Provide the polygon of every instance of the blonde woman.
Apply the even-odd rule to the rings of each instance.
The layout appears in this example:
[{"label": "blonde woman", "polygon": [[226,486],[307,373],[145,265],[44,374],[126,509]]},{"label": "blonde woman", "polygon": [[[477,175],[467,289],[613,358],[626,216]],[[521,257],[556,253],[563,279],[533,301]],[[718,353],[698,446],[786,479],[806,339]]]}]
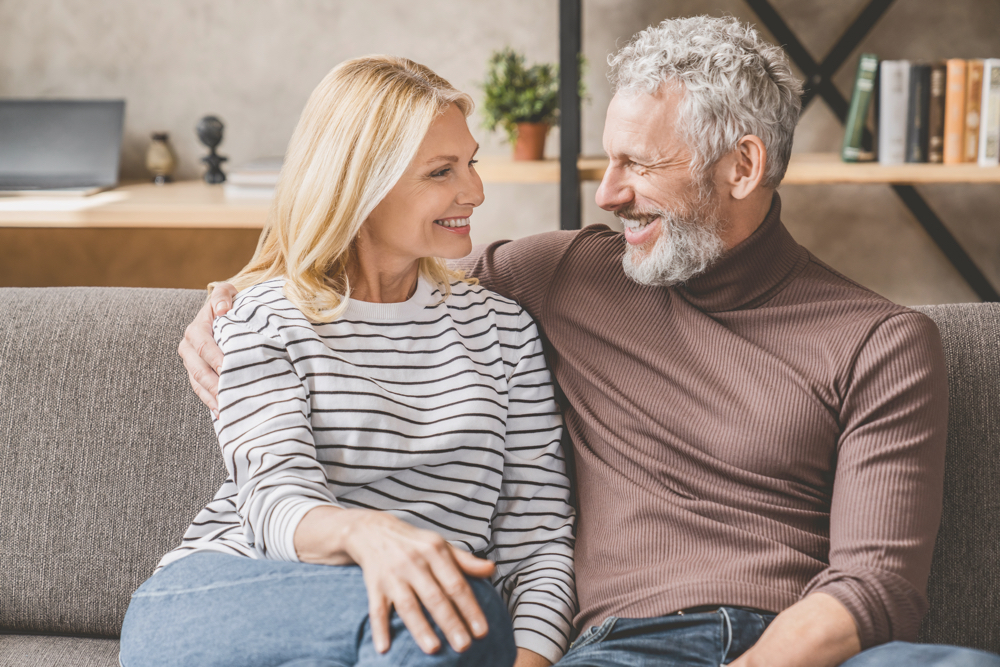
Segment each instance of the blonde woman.
[{"label": "blonde woman", "polygon": [[535,324],[518,305],[448,271],[442,259],[462,257],[470,251],[469,218],[484,197],[474,158],[478,147],[466,126],[472,100],[423,66],[401,58],[367,57],[342,63],[313,91],[291,141],[269,221],[251,263],[231,281],[240,291],[229,314],[214,321],[215,339],[225,353],[214,423],[229,476],[213,501],[196,517],[181,542],[134,595],[122,629],[121,662],[124,667],[147,665],[511,665],[544,665],[557,661],[567,647],[576,602],[573,580],[573,517],[560,442],[561,422]]}]

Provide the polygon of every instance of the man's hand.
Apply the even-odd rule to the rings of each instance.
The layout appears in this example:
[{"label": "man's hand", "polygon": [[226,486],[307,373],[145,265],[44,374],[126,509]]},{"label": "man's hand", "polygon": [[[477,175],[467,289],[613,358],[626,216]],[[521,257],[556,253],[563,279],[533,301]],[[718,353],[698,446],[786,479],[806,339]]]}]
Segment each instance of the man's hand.
[{"label": "man's hand", "polygon": [[806,597],[779,614],[765,631],[754,646],[732,663],[730,667],[835,667],[859,652],[861,648],[859,635],[852,615],[836,598],[824,593],[814,593]]},{"label": "man's hand", "polygon": [[215,318],[228,312],[237,293],[235,287],[227,282],[216,285],[209,299],[186,329],[178,350],[188,374],[192,388],[201,401],[216,415],[218,410],[217,396],[218,386],[218,376],[222,366],[223,354],[214,339],[212,325]]}]

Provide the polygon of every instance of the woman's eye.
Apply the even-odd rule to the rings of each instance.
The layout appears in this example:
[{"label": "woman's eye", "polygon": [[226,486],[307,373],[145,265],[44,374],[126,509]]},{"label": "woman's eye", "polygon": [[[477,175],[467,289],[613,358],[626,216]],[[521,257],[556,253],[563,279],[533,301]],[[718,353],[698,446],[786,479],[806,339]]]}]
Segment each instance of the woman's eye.
[{"label": "woman's eye", "polygon": [[432,177],[439,177],[447,175],[451,171],[451,167],[445,167],[440,170],[436,171],[431,174]]},{"label": "woman's eye", "polygon": [[469,161],[469,166],[472,167],[478,163],[479,161],[475,159]]}]

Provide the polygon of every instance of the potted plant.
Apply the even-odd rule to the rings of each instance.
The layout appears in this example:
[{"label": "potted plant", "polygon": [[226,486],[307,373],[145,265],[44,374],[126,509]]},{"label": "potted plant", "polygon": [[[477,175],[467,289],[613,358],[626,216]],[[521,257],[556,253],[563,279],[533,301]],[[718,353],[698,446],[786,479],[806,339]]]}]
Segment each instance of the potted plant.
[{"label": "potted plant", "polygon": [[487,78],[483,85],[485,96],[483,107],[485,118],[485,126],[490,132],[502,127],[514,149],[514,160],[538,160],[543,158],[544,144],[549,128],[558,123],[558,82],[557,67],[552,64],[537,64],[527,68],[524,55],[507,47],[493,53],[489,59]]}]

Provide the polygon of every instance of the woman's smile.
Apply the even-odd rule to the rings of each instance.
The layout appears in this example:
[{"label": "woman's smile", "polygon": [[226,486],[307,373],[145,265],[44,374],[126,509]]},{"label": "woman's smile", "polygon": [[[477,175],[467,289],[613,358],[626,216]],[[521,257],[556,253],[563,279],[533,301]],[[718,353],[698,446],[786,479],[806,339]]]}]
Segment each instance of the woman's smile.
[{"label": "woman's smile", "polygon": [[470,217],[454,217],[450,218],[435,219],[434,224],[442,228],[446,231],[457,234],[466,235],[470,233]]}]

